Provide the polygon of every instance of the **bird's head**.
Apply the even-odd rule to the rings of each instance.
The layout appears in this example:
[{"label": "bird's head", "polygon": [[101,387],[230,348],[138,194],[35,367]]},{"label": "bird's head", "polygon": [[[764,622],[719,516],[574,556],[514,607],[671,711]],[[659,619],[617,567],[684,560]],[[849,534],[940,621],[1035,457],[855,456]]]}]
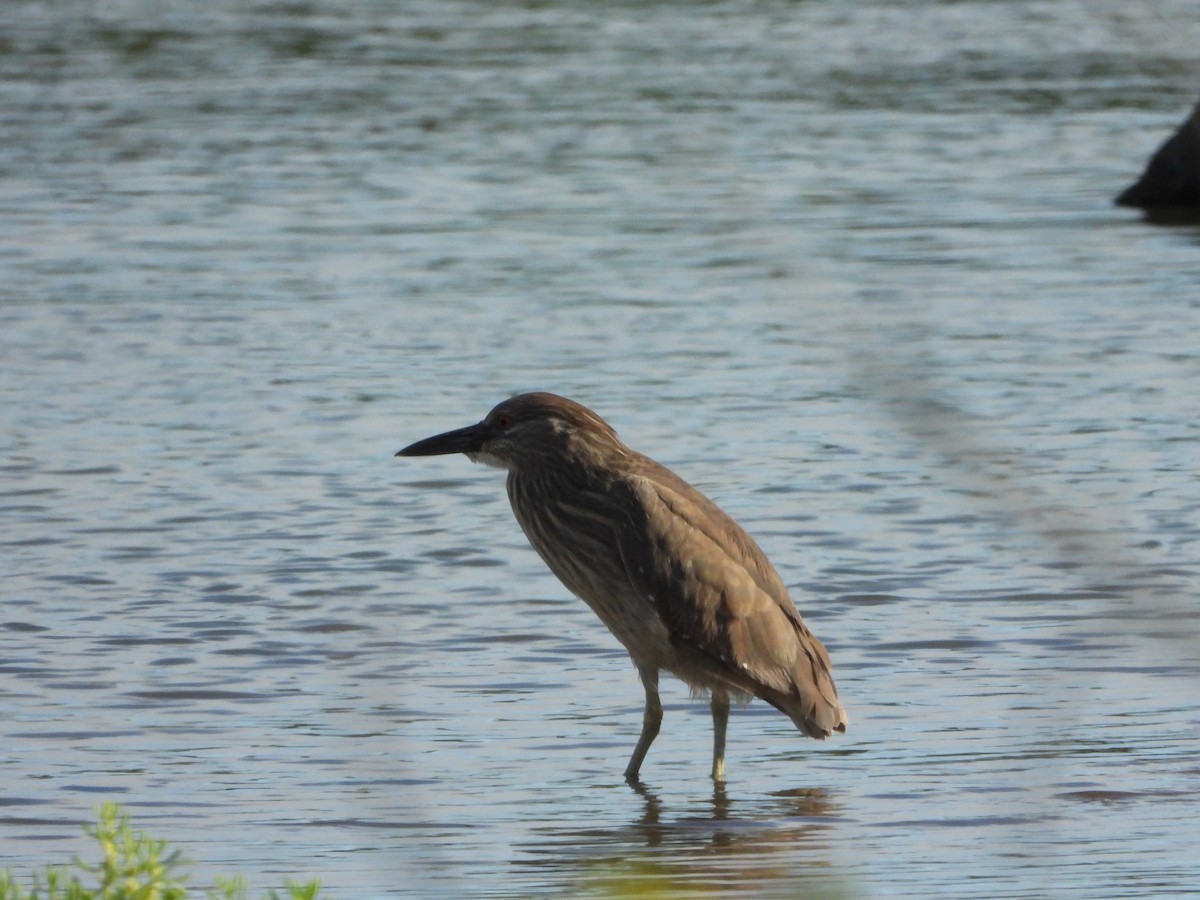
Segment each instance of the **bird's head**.
[{"label": "bird's head", "polygon": [[583,461],[594,455],[625,451],[615,432],[604,420],[587,408],[566,398],[548,393],[525,393],[501,402],[479,423],[421,440],[398,451],[396,456],[421,456],[464,453],[473,461],[511,470],[553,461]]}]

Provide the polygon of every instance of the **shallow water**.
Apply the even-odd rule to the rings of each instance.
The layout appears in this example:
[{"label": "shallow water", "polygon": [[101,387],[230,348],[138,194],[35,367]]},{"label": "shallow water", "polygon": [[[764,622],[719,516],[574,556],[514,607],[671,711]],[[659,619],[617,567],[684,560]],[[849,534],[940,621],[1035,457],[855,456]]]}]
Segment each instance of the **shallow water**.
[{"label": "shallow water", "polygon": [[[2,8],[0,387],[0,864],[21,873],[88,849],[78,827],[107,798],[196,860],[196,879],[241,870],[257,890],[291,875],[322,878],[331,897],[620,893],[636,883],[720,896],[1144,896],[1197,891],[1200,509],[1195,388],[1200,381],[1200,231],[1153,226],[1109,203],[1195,102],[1200,24],[1189,2],[1116,3],[742,3],[697,5],[275,4],[6,3]],[[640,726],[641,691],[629,661],[593,617],[546,573],[510,517],[500,474],[457,459],[393,460],[392,451],[417,438],[476,420],[500,398],[522,389],[553,389],[596,407],[627,439],[707,491],[759,538],[832,655],[851,730],[817,745],[761,703],[733,711],[725,791],[712,792],[708,709],[668,679],[664,728],[634,792],[619,777]]]}]

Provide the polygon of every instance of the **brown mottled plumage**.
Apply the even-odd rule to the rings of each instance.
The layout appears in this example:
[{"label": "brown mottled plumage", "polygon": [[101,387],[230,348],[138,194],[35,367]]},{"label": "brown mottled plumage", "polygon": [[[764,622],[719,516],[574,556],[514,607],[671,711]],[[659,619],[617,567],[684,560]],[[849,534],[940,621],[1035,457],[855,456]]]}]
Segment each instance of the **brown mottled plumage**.
[{"label": "brown mottled plumage", "polygon": [[827,651],[804,623],[777,572],[753,539],[715,504],[664,466],[626,447],[607,423],[583,406],[551,393],[522,394],[498,404],[481,423],[417,442],[396,455],[415,456],[462,452],[474,460],[508,469],[508,494],[516,517],[536,551],[560,580],[592,609],[629,652],[647,691],[643,730],[625,774],[633,781],[662,721],[657,686],[659,670],[668,670],[696,690],[711,692],[714,723],[713,779],[724,781],[724,744],[730,697],[757,696],[784,712],[802,732],[819,739],[846,729],[847,717],[838,699]]}]

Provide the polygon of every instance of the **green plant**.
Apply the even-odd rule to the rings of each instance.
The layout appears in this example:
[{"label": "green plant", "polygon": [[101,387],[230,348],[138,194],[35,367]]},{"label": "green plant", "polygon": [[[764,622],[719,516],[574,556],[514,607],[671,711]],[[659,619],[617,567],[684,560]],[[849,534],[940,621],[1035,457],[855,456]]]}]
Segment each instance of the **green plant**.
[{"label": "green plant", "polygon": [[[98,808],[96,825],[85,826],[85,832],[99,843],[102,856],[96,864],[77,860],[71,868],[47,867],[44,874],[34,874],[29,891],[23,889],[9,872],[0,873],[0,900],[185,900],[189,895],[181,869],[186,862],[179,850],[169,850],[166,841],[153,839],[142,832],[133,832],[128,816],[118,805],[109,803]],[[205,892],[206,896],[218,900],[246,900],[245,880],[237,877],[217,880],[214,887]],[[295,900],[318,900],[319,882],[300,883],[288,881],[283,896]],[[273,891],[268,894],[268,900],[281,900],[281,895]],[[95,884],[86,884],[82,876]]]}]

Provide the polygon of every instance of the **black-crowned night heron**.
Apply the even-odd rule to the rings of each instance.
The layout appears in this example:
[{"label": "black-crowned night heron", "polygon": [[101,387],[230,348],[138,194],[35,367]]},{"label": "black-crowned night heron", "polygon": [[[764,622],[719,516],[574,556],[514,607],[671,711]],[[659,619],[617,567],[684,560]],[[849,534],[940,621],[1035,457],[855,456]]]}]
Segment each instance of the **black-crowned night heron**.
[{"label": "black-crowned night heron", "polygon": [[633,782],[663,719],[657,681],[660,670],[671,672],[698,693],[710,693],[714,730],[713,780],[723,782],[725,737],[731,698],[759,697],[787,715],[800,731],[818,740],[845,729],[848,720],[837,695],[827,651],[804,623],[777,572],[753,539],[715,504],[664,466],[626,447],[607,423],[584,406],[551,393],[528,393],[503,401],[477,424],[419,441],[397,452],[398,457],[464,453],[472,460],[508,469],[507,490],[515,516],[535,550],[569,590],[585,601],[629,652],[644,685],[646,700],[642,731],[624,775]]}]

